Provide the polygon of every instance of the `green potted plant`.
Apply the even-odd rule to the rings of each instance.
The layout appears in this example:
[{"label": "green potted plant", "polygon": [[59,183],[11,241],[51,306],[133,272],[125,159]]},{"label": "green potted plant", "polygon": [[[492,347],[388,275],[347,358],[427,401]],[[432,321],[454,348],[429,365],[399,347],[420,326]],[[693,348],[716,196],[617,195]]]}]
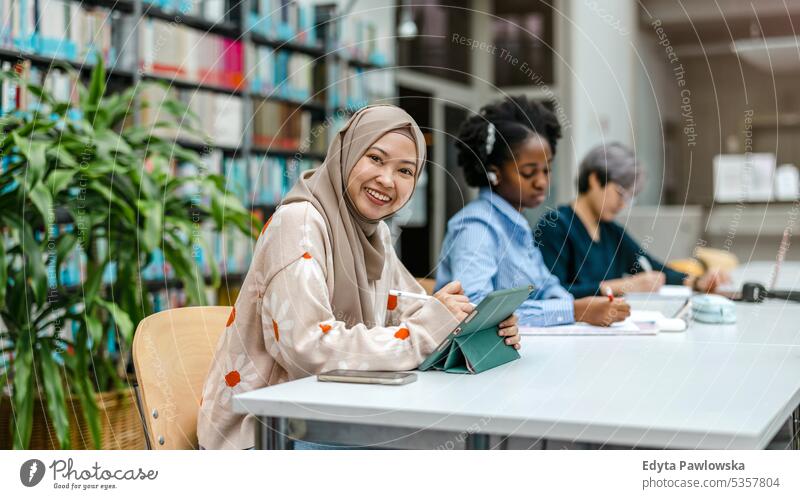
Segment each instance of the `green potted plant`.
[{"label": "green potted plant", "polygon": [[[255,238],[258,233],[252,216],[237,198],[226,191],[223,177],[215,174],[181,177],[171,173],[170,159],[202,166],[200,155],[161,137],[179,121],[184,131],[193,118],[182,104],[171,99],[160,104],[173,119],[148,126],[129,124],[139,101],[140,86],[109,95],[102,60],[92,70],[88,88],[78,82],[79,105],[58,101],[44,88],[22,80],[16,73],[3,73],[0,78],[16,80],[40,99],[41,110],[0,117],[0,156],[7,159],[0,177],[0,313],[0,385],[9,426],[0,429],[9,433],[13,448],[29,448],[35,411],[44,413],[61,449],[79,445],[74,436],[88,440],[75,426],[82,421],[91,437],[89,448],[102,446],[97,394],[127,390],[126,367],[135,324],[153,311],[140,273],[158,248],[182,285],[190,304],[204,304],[207,278],[212,286],[219,286],[219,271],[213,257],[209,259],[211,277],[202,275],[193,253],[200,246],[211,256],[211,249],[198,234],[198,219],[210,220],[216,230],[231,226]],[[59,270],[78,247],[85,256],[85,277],[79,286],[64,286]],[[109,348],[108,331],[114,331],[118,348]],[[72,223],[74,231],[59,230],[63,218]]]}]

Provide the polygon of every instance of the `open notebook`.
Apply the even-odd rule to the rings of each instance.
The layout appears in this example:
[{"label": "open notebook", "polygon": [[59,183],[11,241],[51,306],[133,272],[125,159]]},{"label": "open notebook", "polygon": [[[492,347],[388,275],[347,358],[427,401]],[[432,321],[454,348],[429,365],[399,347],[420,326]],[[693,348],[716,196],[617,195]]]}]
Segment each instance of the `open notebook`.
[{"label": "open notebook", "polygon": [[529,327],[519,326],[520,335],[533,336],[623,336],[654,335],[658,332],[658,328],[656,324],[651,322],[634,322],[630,317],[622,321],[615,323],[608,327],[602,327],[580,322],[566,325],[547,327]]}]

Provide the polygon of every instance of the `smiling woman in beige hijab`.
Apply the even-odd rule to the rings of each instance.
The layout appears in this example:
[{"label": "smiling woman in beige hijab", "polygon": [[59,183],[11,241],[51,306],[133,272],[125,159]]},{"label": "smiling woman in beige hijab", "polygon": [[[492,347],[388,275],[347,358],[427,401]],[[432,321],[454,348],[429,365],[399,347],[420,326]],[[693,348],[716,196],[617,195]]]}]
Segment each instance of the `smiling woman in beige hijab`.
[{"label": "smiling woman in beige hijab", "polygon": [[[471,309],[458,283],[449,284],[428,301],[389,300],[388,290],[395,289],[424,293],[422,288],[402,265],[394,252],[385,220],[408,202],[425,162],[425,139],[410,115],[395,106],[371,106],[356,112],[334,139],[322,167],[304,174],[265,226],[256,245],[253,260],[223,334],[205,384],[198,419],[198,443],[206,449],[253,447],[255,418],[232,412],[232,397],[236,394],[333,369],[380,370],[407,370],[416,368]],[[513,318],[502,331],[513,343],[519,342]]]}]

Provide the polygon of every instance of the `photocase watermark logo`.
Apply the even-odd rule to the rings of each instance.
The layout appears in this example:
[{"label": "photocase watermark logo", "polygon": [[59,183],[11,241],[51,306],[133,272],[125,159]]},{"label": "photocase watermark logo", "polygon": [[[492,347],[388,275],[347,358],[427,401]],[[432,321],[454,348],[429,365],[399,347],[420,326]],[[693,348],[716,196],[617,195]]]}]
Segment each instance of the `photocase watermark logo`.
[{"label": "photocase watermark logo", "polygon": [[44,476],[45,470],[45,466],[43,462],[37,459],[30,459],[23,463],[20,468],[20,479],[23,485],[27,487],[34,487],[40,483]]},{"label": "photocase watermark logo", "polygon": [[109,468],[95,461],[90,467],[83,467],[72,459],[55,459],[48,465],[37,459],[31,459],[24,462],[20,468],[20,480],[25,487],[33,487],[39,484],[43,479],[48,468],[52,474],[52,488],[75,491],[98,490],[108,490],[117,489],[121,483],[133,481],[153,481],[157,479],[159,471],[155,469],[133,468]]}]

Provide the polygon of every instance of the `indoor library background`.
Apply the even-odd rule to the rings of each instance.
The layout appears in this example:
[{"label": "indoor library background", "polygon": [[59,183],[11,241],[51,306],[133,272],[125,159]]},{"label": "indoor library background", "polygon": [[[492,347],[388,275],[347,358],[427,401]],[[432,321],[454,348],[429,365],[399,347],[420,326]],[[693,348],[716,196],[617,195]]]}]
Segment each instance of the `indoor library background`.
[{"label": "indoor library background", "polygon": [[[550,269],[542,279],[559,283],[534,238],[590,189],[580,181],[581,170],[597,147],[631,150],[637,167],[636,187],[618,189],[624,207],[612,221],[642,255],[669,266],[681,278],[646,296],[595,289],[589,299],[631,302],[631,308],[675,320],[697,300],[728,293],[721,319],[732,319],[719,351],[701,349],[721,338],[711,326],[685,322],[680,332],[639,332],[656,346],[645,351],[623,332],[589,339],[571,330],[556,339],[539,329],[523,332],[520,365],[533,380],[532,351],[548,357],[557,386],[536,386],[548,414],[510,413],[526,441],[515,448],[547,448],[546,431],[569,448],[800,448],[800,383],[794,313],[800,245],[793,234],[800,210],[800,61],[794,24],[800,19],[800,2],[629,0],[606,2],[579,0],[0,0],[0,449],[95,449],[196,448],[197,410],[177,429],[159,431],[166,418],[142,405],[134,357],[136,333],[156,314],[188,307],[224,307],[228,328],[238,296],[254,291],[244,284],[260,238],[283,200],[306,172],[324,167],[329,148],[350,118],[372,104],[392,104],[409,114],[420,128],[427,157],[409,203],[386,220],[399,262],[429,295],[439,290],[452,226],[468,205],[490,196],[497,176],[475,183],[464,163],[464,135],[472,119],[509,98],[524,99],[549,118],[547,187],[536,207],[507,207],[505,215],[526,237],[521,254]],[[659,390],[673,390],[682,407],[650,392],[626,405],[666,416],[652,433],[627,410],[614,413],[612,382],[635,384],[616,370],[604,380],[578,368],[608,368],[587,361],[594,350],[613,356],[635,344],[627,361],[641,369],[669,368],[661,359],[684,355],[690,382],[674,387],[649,370]],[[323,432],[294,414],[255,413],[254,418],[287,424],[286,433],[335,443],[358,433],[367,444],[372,432]],[[292,387],[323,405],[331,400],[293,379],[285,400],[271,391],[251,407],[293,407]],[[197,408],[214,345],[190,361]],[[458,443],[464,448],[508,448],[500,429]],[[720,373],[753,372],[762,385],[719,386]],[[504,142],[494,126],[480,131],[484,160]],[[366,411],[370,397],[361,393],[329,410]],[[595,379],[609,390],[602,401],[574,388]],[[425,423],[446,410],[432,403],[415,414]],[[720,411],[700,389],[723,394],[730,407]],[[764,345],[779,351],[772,360],[751,361]],[[426,449],[443,445],[434,438],[400,445]],[[277,445],[273,433],[256,433],[257,445]],[[470,385],[458,394],[495,393],[486,386]],[[763,321],[777,333],[765,339],[754,334]],[[507,401],[492,401],[479,406],[489,416]],[[225,380],[231,388],[243,379],[237,366]],[[461,383],[479,383],[496,375],[490,370]],[[582,403],[594,403],[592,417],[575,412]],[[436,378],[420,370],[417,387]],[[180,445],[170,431],[191,434]],[[469,275],[480,275],[482,263],[470,264]],[[705,275],[723,276],[705,288]],[[700,365],[719,367],[719,371],[693,370]]]}]

